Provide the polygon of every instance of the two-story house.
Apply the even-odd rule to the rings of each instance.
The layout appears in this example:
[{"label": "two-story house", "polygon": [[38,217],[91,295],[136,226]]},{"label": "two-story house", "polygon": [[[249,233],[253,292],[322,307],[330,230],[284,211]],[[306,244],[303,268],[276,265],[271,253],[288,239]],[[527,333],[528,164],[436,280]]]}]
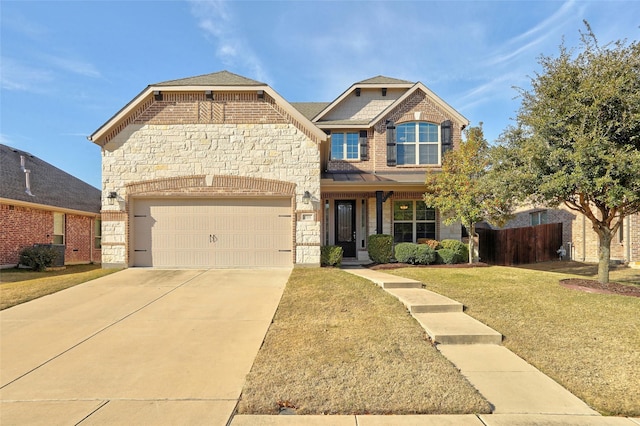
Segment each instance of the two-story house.
[{"label": "two-story house", "polygon": [[342,245],[346,258],[367,259],[367,235],[378,233],[392,233],[396,241],[415,241],[420,238],[460,238],[460,225],[444,226],[437,211],[427,208],[421,201],[426,170],[440,167],[443,152],[456,146],[468,121],[422,84],[379,76],[354,84],[331,103],[289,103],[267,85],[226,71],[154,84],[146,88],[88,138],[102,148],[103,206],[102,256],[104,266],[205,267],[263,267],[319,264],[320,245]]}]

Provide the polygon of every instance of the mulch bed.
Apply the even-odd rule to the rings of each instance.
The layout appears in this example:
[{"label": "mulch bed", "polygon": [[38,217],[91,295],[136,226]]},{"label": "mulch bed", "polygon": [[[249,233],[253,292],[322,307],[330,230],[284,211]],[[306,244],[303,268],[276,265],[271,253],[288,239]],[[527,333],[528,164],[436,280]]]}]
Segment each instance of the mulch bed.
[{"label": "mulch bed", "polygon": [[620,283],[610,282],[607,284],[603,284],[596,280],[592,280],[579,278],[572,278],[570,279],[566,279],[560,280],[560,285],[561,285],[567,288],[578,290],[591,293],[606,294],[615,294],[627,296],[640,297],[640,287],[621,284]]},{"label": "mulch bed", "polygon": [[401,263],[377,264],[364,265],[364,267],[374,270],[386,270],[404,268],[467,268],[486,267],[490,266],[488,264],[480,262],[472,264],[467,263],[453,264],[444,264],[422,265],[416,265]]}]

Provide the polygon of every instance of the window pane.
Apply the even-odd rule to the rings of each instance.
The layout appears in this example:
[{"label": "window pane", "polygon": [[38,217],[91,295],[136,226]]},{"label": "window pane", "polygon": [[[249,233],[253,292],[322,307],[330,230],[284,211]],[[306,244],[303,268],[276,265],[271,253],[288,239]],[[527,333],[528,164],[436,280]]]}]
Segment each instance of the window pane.
[{"label": "window pane", "polygon": [[419,123],[419,141],[422,142],[434,142],[434,143],[438,142],[438,126],[434,124],[430,123]]},{"label": "window pane", "polygon": [[344,143],[344,133],[331,133],[331,159],[337,159],[339,160],[344,159],[343,145]]},{"label": "window pane", "polygon": [[420,160],[420,164],[438,164],[438,145],[434,144],[419,144]]},{"label": "window pane", "polygon": [[412,221],[413,219],[413,201],[394,201],[394,220],[399,221],[409,220]]},{"label": "window pane", "polygon": [[435,239],[435,223],[416,223],[416,238],[422,238]]},{"label": "window pane", "polygon": [[415,127],[415,123],[408,123],[406,124],[401,124],[396,127],[396,131],[397,143],[400,144],[410,142],[416,142]]},{"label": "window pane", "polygon": [[397,144],[397,164],[401,165],[404,164],[416,164],[415,155],[415,145],[409,145]]},{"label": "window pane", "polygon": [[394,223],[394,243],[407,242],[413,242],[413,223]]},{"label": "window pane", "polygon": [[358,153],[359,149],[359,138],[357,133],[348,133],[346,143],[346,152],[347,150],[346,157],[348,159],[358,159],[359,157]]},{"label": "window pane", "polygon": [[435,221],[435,209],[427,207],[423,201],[416,201],[416,220],[431,221]]}]

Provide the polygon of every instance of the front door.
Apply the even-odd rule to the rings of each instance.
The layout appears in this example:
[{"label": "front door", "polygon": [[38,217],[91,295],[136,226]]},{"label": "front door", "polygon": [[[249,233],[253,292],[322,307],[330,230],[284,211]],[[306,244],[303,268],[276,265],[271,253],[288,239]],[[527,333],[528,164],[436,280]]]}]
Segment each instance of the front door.
[{"label": "front door", "polygon": [[355,200],[344,200],[340,201],[335,201],[335,208],[336,215],[335,226],[335,244],[343,248],[343,257],[348,257],[352,258],[356,257],[356,231],[355,220],[356,216],[355,207]]}]

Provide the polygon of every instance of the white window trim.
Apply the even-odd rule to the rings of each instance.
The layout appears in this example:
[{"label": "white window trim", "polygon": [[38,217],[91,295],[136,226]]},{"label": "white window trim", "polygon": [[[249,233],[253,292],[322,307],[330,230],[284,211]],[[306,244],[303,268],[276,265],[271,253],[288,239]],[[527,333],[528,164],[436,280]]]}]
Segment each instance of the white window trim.
[{"label": "white window trim", "polygon": [[[394,242],[395,240],[395,224],[401,224],[412,223],[412,242],[415,243],[417,242],[417,223],[433,223],[435,226],[434,239],[437,239],[437,212],[433,208],[435,216],[433,220],[417,220],[417,204],[421,200],[394,200],[392,206],[392,215],[393,219],[392,228],[392,232],[394,236]],[[395,202],[406,203],[412,203],[413,207],[413,211],[412,209],[413,216],[412,220],[395,220]]]},{"label": "white window trim", "polygon": [[[403,142],[396,140],[396,145],[402,145],[406,146],[411,145],[415,146],[415,163],[400,163],[400,159],[397,155],[397,166],[440,166],[442,161],[442,152],[441,129],[440,124],[427,121],[413,121],[411,122],[400,123],[396,125],[396,138],[397,140],[397,128],[400,126],[405,126],[409,124],[414,124],[415,128],[416,141],[412,142]],[[421,123],[431,124],[437,127],[437,142],[419,142],[419,124]],[[437,163],[420,163],[419,149],[420,145],[437,145],[437,154],[438,158]]]},{"label": "white window trim", "polygon": [[[348,132],[332,132],[332,139],[334,134],[339,134],[344,135],[342,146],[342,153],[341,158],[335,158],[333,150],[333,140],[331,141],[330,148],[330,161],[360,161],[361,157],[360,148],[359,132]],[[354,134],[356,135],[357,157],[355,158],[347,158],[347,135]]]}]

